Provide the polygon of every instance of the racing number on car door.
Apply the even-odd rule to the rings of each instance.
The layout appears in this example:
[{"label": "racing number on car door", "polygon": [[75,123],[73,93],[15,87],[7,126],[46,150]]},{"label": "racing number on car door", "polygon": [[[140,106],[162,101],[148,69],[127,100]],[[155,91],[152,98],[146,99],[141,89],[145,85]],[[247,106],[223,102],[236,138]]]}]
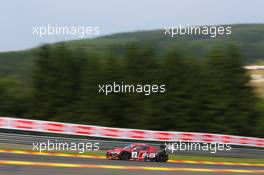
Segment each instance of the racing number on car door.
[{"label": "racing number on car door", "polygon": [[137,158],[138,156],[138,152],[132,152],[131,154],[131,158]]},{"label": "racing number on car door", "polygon": [[137,158],[141,158],[148,157],[148,154],[143,152],[137,152],[133,151],[132,153],[131,151],[131,158],[135,158],[133,159]]}]

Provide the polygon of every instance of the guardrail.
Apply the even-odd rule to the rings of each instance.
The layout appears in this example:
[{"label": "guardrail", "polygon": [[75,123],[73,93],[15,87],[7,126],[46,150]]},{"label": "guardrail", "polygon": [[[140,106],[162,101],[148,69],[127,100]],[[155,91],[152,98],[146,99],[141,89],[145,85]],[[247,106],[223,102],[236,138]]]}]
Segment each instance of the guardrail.
[{"label": "guardrail", "polygon": [[264,138],[259,138],[238,136],[217,134],[207,133],[185,132],[156,131],[150,130],[129,129],[121,128],[106,127],[90,125],[86,125],[65,123],[48,121],[32,120],[15,118],[5,117],[0,117],[0,128],[6,129],[19,130],[40,132],[51,133],[67,134],[74,135],[80,135],[96,137],[104,138],[119,139],[139,140],[150,141],[165,141],[169,142],[180,141],[189,142],[212,143],[223,143],[233,145],[237,145],[259,147],[264,147]]}]

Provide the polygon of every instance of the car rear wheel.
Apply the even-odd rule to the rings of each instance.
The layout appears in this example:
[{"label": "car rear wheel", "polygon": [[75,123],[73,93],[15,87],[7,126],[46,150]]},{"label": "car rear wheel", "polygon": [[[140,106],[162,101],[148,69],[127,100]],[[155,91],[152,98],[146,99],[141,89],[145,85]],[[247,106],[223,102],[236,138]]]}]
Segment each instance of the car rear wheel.
[{"label": "car rear wheel", "polygon": [[159,152],[156,156],[156,162],[167,162],[168,160],[168,154],[167,154],[163,152]]},{"label": "car rear wheel", "polygon": [[130,156],[131,157],[129,153],[127,152],[125,152],[120,155],[120,160],[130,160]]}]

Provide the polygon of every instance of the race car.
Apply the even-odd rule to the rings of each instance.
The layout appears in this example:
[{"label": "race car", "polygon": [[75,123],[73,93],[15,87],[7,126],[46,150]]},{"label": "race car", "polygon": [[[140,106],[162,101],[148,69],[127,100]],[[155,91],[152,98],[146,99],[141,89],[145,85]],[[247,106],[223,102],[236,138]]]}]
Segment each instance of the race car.
[{"label": "race car", "polygon": [[156,148],[158,147],[148,145],[146,144],[134,143],[136,144],[131,144],[126,146],[122,148],[117,148],[110,150],[109,149],[106,153],[106,159],[128,160],[147,161],[165,162],[168,161],[168,154],[165,150],[165,146],[163,145],[160,146],[160,149]]}]

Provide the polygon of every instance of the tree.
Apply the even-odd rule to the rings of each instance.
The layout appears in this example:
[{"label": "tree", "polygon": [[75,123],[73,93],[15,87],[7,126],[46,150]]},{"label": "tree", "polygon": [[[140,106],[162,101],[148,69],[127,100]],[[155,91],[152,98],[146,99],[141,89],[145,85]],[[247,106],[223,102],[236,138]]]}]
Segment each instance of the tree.
[{"label": "tree", "polygon": [[255,125],[256,120],[258,117],[256,114],[256,99],[250,86],[249,85],[249,78],[244,69],[242,65],[241,58],[237,49],[233,46],[230,46],[226,49],[220,48],[216,48],[211,52],[207,61],[208,71],[207,75],[208,79],[208,95],[209,102],[208,100],[207,112],[208,113],[204,115],[210,117],[204,121],[212,121],[207,126],[212,128],[209,130],[214,130],[217,132],[223,132],[231,134],[237,134],[246,135],[252,133],[252,129]]}]

